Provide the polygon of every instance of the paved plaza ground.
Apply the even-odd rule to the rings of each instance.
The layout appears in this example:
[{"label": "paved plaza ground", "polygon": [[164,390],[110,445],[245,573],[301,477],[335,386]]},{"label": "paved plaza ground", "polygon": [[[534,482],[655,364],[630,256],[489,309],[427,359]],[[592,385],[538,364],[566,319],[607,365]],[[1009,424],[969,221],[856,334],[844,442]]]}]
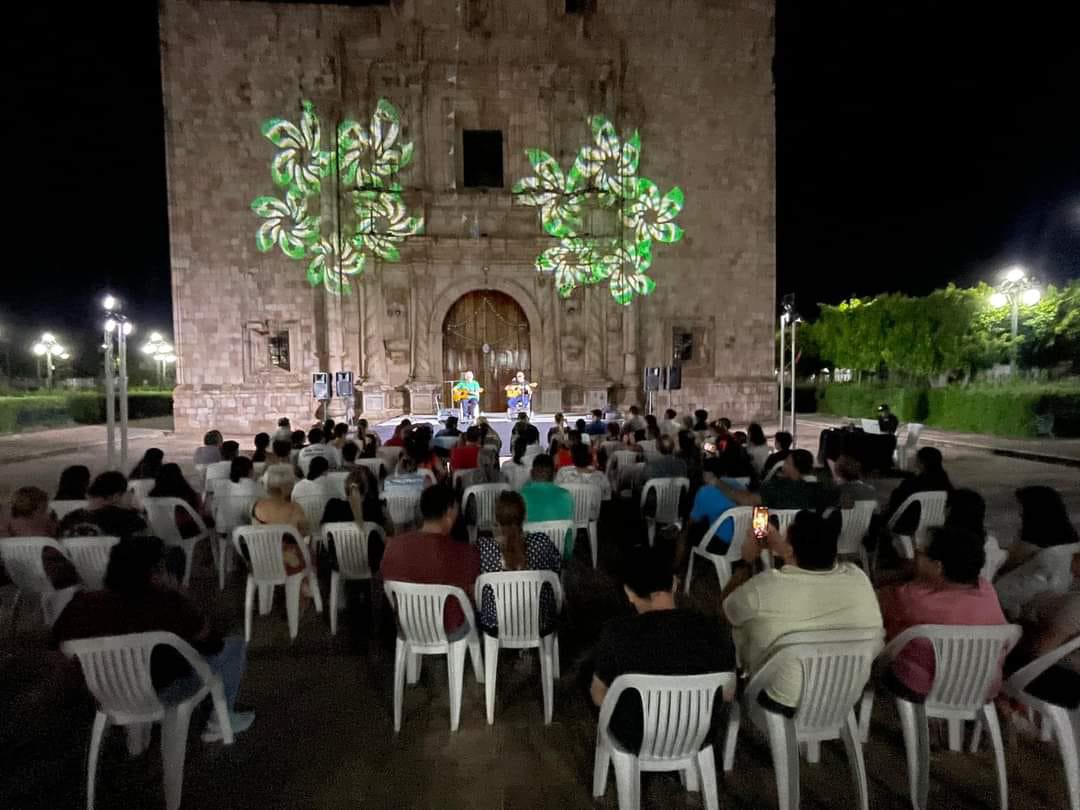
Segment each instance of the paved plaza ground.
[{"label": "paved plaza ground", "polygon": [[[355,598],[336,639],[330,636],[326,619],[310,610],[303,616],[297,642],[289,644],[280,594],[272,616],[256,618],[248,672],[239,699],[257,712],[256,724],[230,748],[200,742],[201,715],[196,715],[189,741],[183,806],[193,808],[534,808],[617,807],[613,779],[602,802],[590,798],[596,718],[586,695],[588,649],[604,620],[627,609],[614,576],[621,550],[642,537],[633,509],[615,506],[602,516],[600,568],[594,571],[580,551],[568,574],[567,623],[561,634],[563,674],[556,686],[554,723],[544,728],[536,657],[505,652],[500,659],[495,725],[486,725],[482,688],[467,674],[460,731],[450,734],[445,663],[428,658],[419,685],[407,688],[401,734],[393,734],[391,711],[392,648],[385,633],[385,610],[372,615],[368,601]],[[13,640],[5,622],[0,639],[0,808],[76,808],[84,806],[85,758],[93,705],[61,678],[58,658],[29,610],[23,612]],[[957,485],[970,486],[987,496],[990,528],[1007,545],[1019,525],[1011,492],[1020,484],[1043,483],[1063,491],[1073,514],[1080,514],[1080,475],[1075,468],[1010,458],[950,445],[943,447],[948,471]],[[99,766],[98,808],[154,808],[163,806],[158,748],[129,760],[120,733],[112,733]],[[1064,776],[1056,747],[1006,733],[1011,804],[1013,808],[1066,808]],[[936,745],[931,766],[931,807],[962,810],[997,807],[993,759],[985,744],[980,754],[953,754]],[[866,753],[872,808],[909,808],[903,745],[893,709],[879,697]],[[719,775],[723,808],[775,808],[775,784],[768,746],[744,724],[733,773]],[[104,447],[90,447],[28,461],[0,444],[0,499],[16,486],[33,483],[51,490],[63,465],[80,462],[102,470]],[[802,808],[853,807],[854,792],[841,743],[825,744],[820,765],[802,764]],[[211,573],[209,553],[197,553],[193,594],[223,627],[240,632],[243,585],[237,577],[219,594]],[[684,793],[675,775],[645,775],[642,807],[701,807],[700,797]],[[132,438],[132,463],[147,446],[163,447],[168,460],[188,461],[196,437],[167,435],[158,427],[139,428],[148,432]],[[710,614],[718,614],[716,579],[697,575],[688,603]],[[815,426],[808,423],[803,445],[816,446]],[[886,494],[896,480],[879,480],[874,483]],[[37,446],[52,441],[41,433]]]}]

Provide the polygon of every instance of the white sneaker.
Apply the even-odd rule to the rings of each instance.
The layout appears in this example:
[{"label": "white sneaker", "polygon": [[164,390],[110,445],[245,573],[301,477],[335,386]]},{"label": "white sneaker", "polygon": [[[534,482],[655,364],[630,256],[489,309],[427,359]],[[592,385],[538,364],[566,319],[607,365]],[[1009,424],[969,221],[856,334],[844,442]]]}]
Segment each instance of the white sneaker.
[{"label": "white sneaker", "polygon": [[[233,734],[237,735],[249,729],[255,720],[255,713],[251,711],[245,712],[230,712],[230,722]],[[223,735],[217,720],[216,716],[212,716],[201,735],[202,741],[208,743],[217,742],[223,740]]]}]

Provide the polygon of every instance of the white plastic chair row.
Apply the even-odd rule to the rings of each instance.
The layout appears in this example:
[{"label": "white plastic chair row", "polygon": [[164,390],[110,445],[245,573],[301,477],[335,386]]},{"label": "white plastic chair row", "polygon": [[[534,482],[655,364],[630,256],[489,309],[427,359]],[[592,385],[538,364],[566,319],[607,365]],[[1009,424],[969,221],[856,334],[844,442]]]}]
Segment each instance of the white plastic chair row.
[{"label": "white plastic chair row", "polygon": [[67,550],[55,540],[45,537],[18,537],[0,539],[0,558],[3,562],[4,569],[16,587],[16,591],[11,611],[11,627],[14,634],[19,605],[23,598],[35,597],[39,599],[43,620],[48,627],[53,624],[73,594],[73,589],[58,590],[53,587],[44,567],[43,552],[48,547],[66,557],[70,556]]},{"label": "white plastic chair row", "polygon": [[570,520],[526,522],[523,527],[524,534],[538,533],[545,534],[562,556],[564,560],[568,558],[570,547],[568,541],[572,543],[574,538],[574,522]]},{"label": "white plastic chair row", "polygon": [[[721,591],[726,586],[731,577],[733,564],[741,559],[742,545],[751,527],[753,507],[747,506],[737,506],[723,512],[711,525],[697,545],[692,547],[687,569],[684,591],[689,594],[693,575],[695,557],[699,556],[713,563],[717,574]],[[731,541],[724,555],[708,552],[708,545],[725,522],[730,522],[732,526]]]},{"label": "white plastic chair row", "polygon": [[377,536],[385,542],[384,530],[377,524],[367,521],[360,526],[353,522],[334,522],[323,525],[323,535],[328,545],[332,541],[337,562],[337,568],[331,572],[329,606],[331,635],[337,635],[338,614],[343,604],[343,589],[345,581],[366,581],[371,582],[373,574],[370,564],[369,546],[372,536]]},{"label": "white plastic chair row", "polygon": [[156,484],[155,479],[131,479],[128,483],[128,492],[131,496],[132,504],[135,508],[141,511],[143,508],[143,502],[145,498],[149,496]]},{"label": "white plastic chair row", "polygon": [[[294,640],[298,634],[300,593],[303,580],[307,578],[317,612],[322,613],[322,603],[315,571],[304,540],[291,525],[261,525],[257,526],[239,526],[233,530],[233,542],[237,553],[242,555],[246,547],[250,571],[246,580],[245,599],[245,640],[250,642],[254,607],[257,592],[261,615],[268,615],[272,607],[273,593],[276,586],[284,586],[290,639]],[[290,575],[285,568],[283,542],[286,537],[291,537],[299,547],[305,563],[305,569]]]},{"label": "white plastic chair row", "polygon": [[72,562],[81,581],[87,590],[95,591],[104,589],[104,580],[112,547],[119,543],[119,538],[112,536],[81,536],[62,539],[63,549]]},{"label": "white plastic chair row", "polygon": [[254,505],[262,496],[257,493],[242,495],[225,495],[212,501],[216,536],[215,553],[219,582],[219,589],[224,590],[227,573],[231,567],[231,558],[233,553],[232,538],[233,531],[239,526],[249,525],[251,518],[251,513]]},{"label": "white plastic chair row", "polygon": [[653,515],[645,517],[649,546],[654,544],[657,525],[673,525],[681,528],[680,502],[685,493],[689,493],[690,480],[685,477],[654,478],[646,482],[642,490],[640,504],[643,512],[650,492],[654,494],[656,508]]},{"label": "white plastic chair row", "polygon": [[892,532],[896,524],[912,505],[919,504],[919,521],[912,535],[902,535],[894,534],[894,545],[898,554],[907,559],[913,559],[915,550],[925,548],[928,543],[930,529],[944,525],[945,511],[948,493],[944,491],[917,492],[908,497],[894,513],[887,526],[888,531]]},{"label": "white plastic chair row", "polygon": [[498,498],[504,492],[510,491],[509,485],[502,483],[470,485],[464,492],[462,499],[462,513],[467,516],[468,523],[467,527],[470,543],[475,545],[480,531],[492,531],[495,527],[495,514]]},{"label": "white plastic chair row", "polygon": [[[210,533],[200,515],[186,502],[179,498],[144,498],[144,507],[149,525],[154,534],[161,539],[166,546],[179,546],[185,551],[185,568],[183,583],[185,587],[189,585],[193,562],[194,548],[202,540],[210,541]],[[178,509],[187,514],[199,531],[193,537],[183,538],[176,521],[176,513]]]},{"label": "white plastic chair row", "polygon": [[406,487],[392,488],[384,491],[380,497],[386,506],[388,515],[395,533],[400,533],[404,531],[410,526],[417,522],[419,514],[419,506],[422,492],[418,489]]},{"label": "white plastic chair row", "polygon": [[573,530],[575,534],[580,530],[585,530],[588,534],[593,567],[596,568],[598,563],[598,522],[601,509],[603,495],[601,489],[593,484],[585,483],[574,484],[559,484],[570,493],[574,502]]},{"label": "white plastic chair row", "polygon": [[862,500],[854,503],[851,509],[841,509],[842,521],[842,527],[838,542],[837,554],[845,556],[857,556],[864,571],[869,577],[871,573],[869,556],[863,541],[869,529],[877,505],[876,501]]}]

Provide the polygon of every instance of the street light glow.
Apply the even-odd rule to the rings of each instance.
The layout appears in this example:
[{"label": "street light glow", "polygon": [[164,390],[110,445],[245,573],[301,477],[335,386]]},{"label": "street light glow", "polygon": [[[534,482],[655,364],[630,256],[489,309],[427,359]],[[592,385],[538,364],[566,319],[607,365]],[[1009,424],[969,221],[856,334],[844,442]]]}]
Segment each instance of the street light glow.
[{"label": "street light glow", "polygon": [[1037,287],[1032,287],[1023,291],[1021,299],[1023,304],[1027,306],[1032,306],[1038,303],[1041,298],[1041,290]]},{"label": "street light glow", "polygon": [[126,336],[131,334],[134,330],[134,325],[129,321],[125,321],[123,324],[123,334]]},{"label": "street light glow", "polygon": [[1001,292],[996,292],[991,295],[990,300],[991,306],[999,308],[1005,306],[1008,302],[1007,296]]},{"label": "street light glow", "polygon": [[33,345],[32,351],[35,356],[41,356],[46,353],[46,349],[45,345],[39,342]]},{"label": "street light glow", "polygon": [[104,325],[106,332],[111,333],[116,329],[117,325],[117,321],[112,318],[108,318]]},{"label": "street light glow", "polygon": [[1023,268],[1018,265],[1008,269],[1005,275],[1006,281],[1013,283],[1018,282],[1024,278],[1026,274]]},{"label": "street light glow", "polygon": [[162,335],[158,332],[155,331],[150,334],[149,339],[152,343],[162,342],[163,340]]},{"label": "street light glow", "polygon": [[103,306],[106,311],[112,311],[117,308],[118,302],[116,298],[110,294],[107,294],[103,300]]}]

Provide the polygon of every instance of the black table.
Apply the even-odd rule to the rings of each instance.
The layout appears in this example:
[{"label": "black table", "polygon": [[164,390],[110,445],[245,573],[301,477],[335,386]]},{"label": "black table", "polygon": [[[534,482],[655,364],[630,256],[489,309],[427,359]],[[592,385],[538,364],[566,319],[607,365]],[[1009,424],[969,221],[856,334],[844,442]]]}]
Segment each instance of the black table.
[{"label": "black table", "polygon": [[892,469],[894,453],[898,439],[892,434],[876,434],[868,433],[858,428],[847,427],[822,430],[820,434],[818,456],[818,463],[823,466],[830,460],[835,461],[840,455],[846,455],[859,461],[864,472],[875,471],[887,472]]}]

